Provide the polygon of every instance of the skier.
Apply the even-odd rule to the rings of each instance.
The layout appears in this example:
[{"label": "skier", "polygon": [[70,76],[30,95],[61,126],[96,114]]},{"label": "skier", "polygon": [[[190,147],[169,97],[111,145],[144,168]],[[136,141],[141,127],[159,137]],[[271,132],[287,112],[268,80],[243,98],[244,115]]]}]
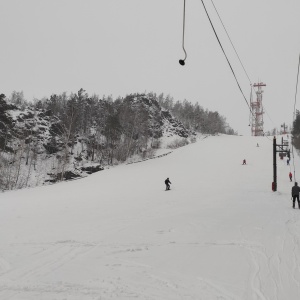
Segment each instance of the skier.
[{"label": "skier", "polygon": [[293,207],[294,208],[295,208],[295,204],[296,198],[298,203],[298,207],[300,210],[300,205],[299,196],[300,188],[297,183],[296,181],[295,184],[292,188],[291,195],[292,193]]},{"label": "skier", "polygon": [[170,185],[171,183],[168,177],[165,181],[166,189],[166,190],[170,190]]},{"label": "skier", "polygon": [[288,158],[287,161],[287,165],[289,165],[290,160]]},{"label": "skier", "polygon": [[291,183],[292,181],[292,174],[293,173],[289,172],[289,176]]},{"label": "skier", "polygon": [[246,165],[246,159],[243,160],[243,165]]}]

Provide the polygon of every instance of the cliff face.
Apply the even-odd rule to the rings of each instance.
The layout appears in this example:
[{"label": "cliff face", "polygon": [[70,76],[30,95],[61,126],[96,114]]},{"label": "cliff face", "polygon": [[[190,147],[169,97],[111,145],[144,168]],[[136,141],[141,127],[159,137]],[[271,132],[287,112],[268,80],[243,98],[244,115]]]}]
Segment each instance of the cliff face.
[{"label": "cliff face", "polygon": [[35,150],[39,155],[47,151],[47,145],[53,136],[53,126],[59,123],[59,118],[51,114],[51,111],[47,111],[42,109],[39,109],[29,106],[22,110],[15,106],[12,106],[7,112],[11,120],[12,126],[12,134],[13,138],[11,142],[7,144],[5,150],[10,151],[14,151],[15,147],[21,142],[19,141],[24,141],[26,145],[34,144]]},{"label": "cliff face", "polygon": [[165,136],[175,136],[187,138],[191,134],[183,125],[180,121],[173,117],[169,111],[161,108],[159,104],[156,100],[149,97],[143,96],[136,96],[124,100],[130,102],[131,107],[135,108],[141,105],[146,114],[149,120],[149,129],[151,133],[155,138],[159,138]]},{"label": "cliff face", "polygon": [[[22,110],[16,106],[10,105],[3,100],[0,104],[0,112],[1,118],[0,129],[4,132],[9,129],[9,134],[10,138],[15,137],[11,142],[6,144],[7,150],[12,150],[13,146],[17,144],[17,139],[24,139],[26,144],[34,142],[38,153],[52,154],[61,151],[64,144],[62,137],[62,130],[61,121],[59,117],[52,114],[51,110],[40,109],[29,106]],[[130,107],[133,112],[127,121],[133,118],[138,118],[138,126],[145,123],[147,127],[147,134],[151,137],[158,139],[164,137],[176,136],[186,138],[190,135],[189,131],[184,127],[182,123],[172,116],[170,112],[162,109],[156,100],[148,98],[144,96],[134,96],[125,98],[122,104]],[[74,137],[73,144],[82,143],[91,143],[88,139],[81,136],[77,133]],[[94,128],[90,128],[91,133]]]}]

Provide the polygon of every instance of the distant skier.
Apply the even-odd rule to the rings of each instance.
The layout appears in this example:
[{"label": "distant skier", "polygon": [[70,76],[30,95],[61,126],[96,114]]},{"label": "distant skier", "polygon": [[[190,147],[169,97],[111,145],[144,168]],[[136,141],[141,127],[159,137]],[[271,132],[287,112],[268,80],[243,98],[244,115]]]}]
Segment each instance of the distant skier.
[{"label": "distant skier", "polygon": [[246,159],[243,160],[243,165],[246,165]]},{"label": "distant skier", "polygon": [[257,147],[259,147],[259,144],[257,142]]},{"label": "distant skier", "polygon": [[291,191],[293,203],[293,208],[295,208],[295,204],[296,198],[298,203],[298,207],[300,210],[300,206],[299,197],[300,187],[298,185],[296,181],[295,184],[292,188],[292,191]]},{"label": "distant skier", "polygon": [[165,181],[166,189],[166,190],[170,190],[170,185],[171,183],[168,177]]},{"label": "distant skier", "polygon": [[289,172],[289,176],[291,183],[292,181],[292,174],[293,173]]},{"label": "distant skier", "polygon": [[288,158],[287,161],[287,165],[289,165],[290,160]]}]

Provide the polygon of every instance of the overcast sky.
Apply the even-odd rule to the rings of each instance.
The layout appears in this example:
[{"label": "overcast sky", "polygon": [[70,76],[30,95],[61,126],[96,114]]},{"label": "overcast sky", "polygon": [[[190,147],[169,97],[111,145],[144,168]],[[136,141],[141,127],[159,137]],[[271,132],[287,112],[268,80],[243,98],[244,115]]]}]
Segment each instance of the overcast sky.
[{"label": "overcast sky", "polygon": [[[241,134],[250,135],[249,118],[249,110],[215,37],[200,0],[186,0],[186,23],[185,46],[188,55],[185,66],[179,65],[178,60],[184,58],[182,47],[182,34],[183,0],[0,0],[0,92],[9,97],[13,90],[23,91],[26,99],[49,97],[52,93],[76,92],[82,87],[90,94],[121,96],[137,92],[151,92],[170,94],[176,100],[187,100],[224,115],[230,125]],[[268,85],[264,89],[263,103],[267,112],[264,116],[265,131],[279,126],[284,122],[292,124],[295,95],[297,70],[300,47],[300,0],[213,0],[252,82],[262,81]],[[250,84],[234,52],[213,8],[211,0],[204,0],[221,41],[248,101],[250,94]],[[300,100],[296,107],[300,109]]]}]

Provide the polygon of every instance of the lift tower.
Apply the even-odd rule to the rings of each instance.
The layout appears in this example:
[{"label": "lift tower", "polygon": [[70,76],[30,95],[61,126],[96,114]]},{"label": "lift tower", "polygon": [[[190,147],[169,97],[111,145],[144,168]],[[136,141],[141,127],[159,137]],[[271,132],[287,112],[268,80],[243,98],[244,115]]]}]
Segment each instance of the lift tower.
[{"label": "lift tower", "polygon": [[257,90],[255,91],[256,95],[256,100],[255,102],[252,98],[252,93],[251,96],[250,103],[252,112],[251,125],[251,130],[252,136],[261,136],[264,134],[263,125],[263,112],[264,114],[262,103],[262,96],[263,92],[262,87],[266,86],[266,84],[261,82],[258,83],[254,83],[253,86]]}]

